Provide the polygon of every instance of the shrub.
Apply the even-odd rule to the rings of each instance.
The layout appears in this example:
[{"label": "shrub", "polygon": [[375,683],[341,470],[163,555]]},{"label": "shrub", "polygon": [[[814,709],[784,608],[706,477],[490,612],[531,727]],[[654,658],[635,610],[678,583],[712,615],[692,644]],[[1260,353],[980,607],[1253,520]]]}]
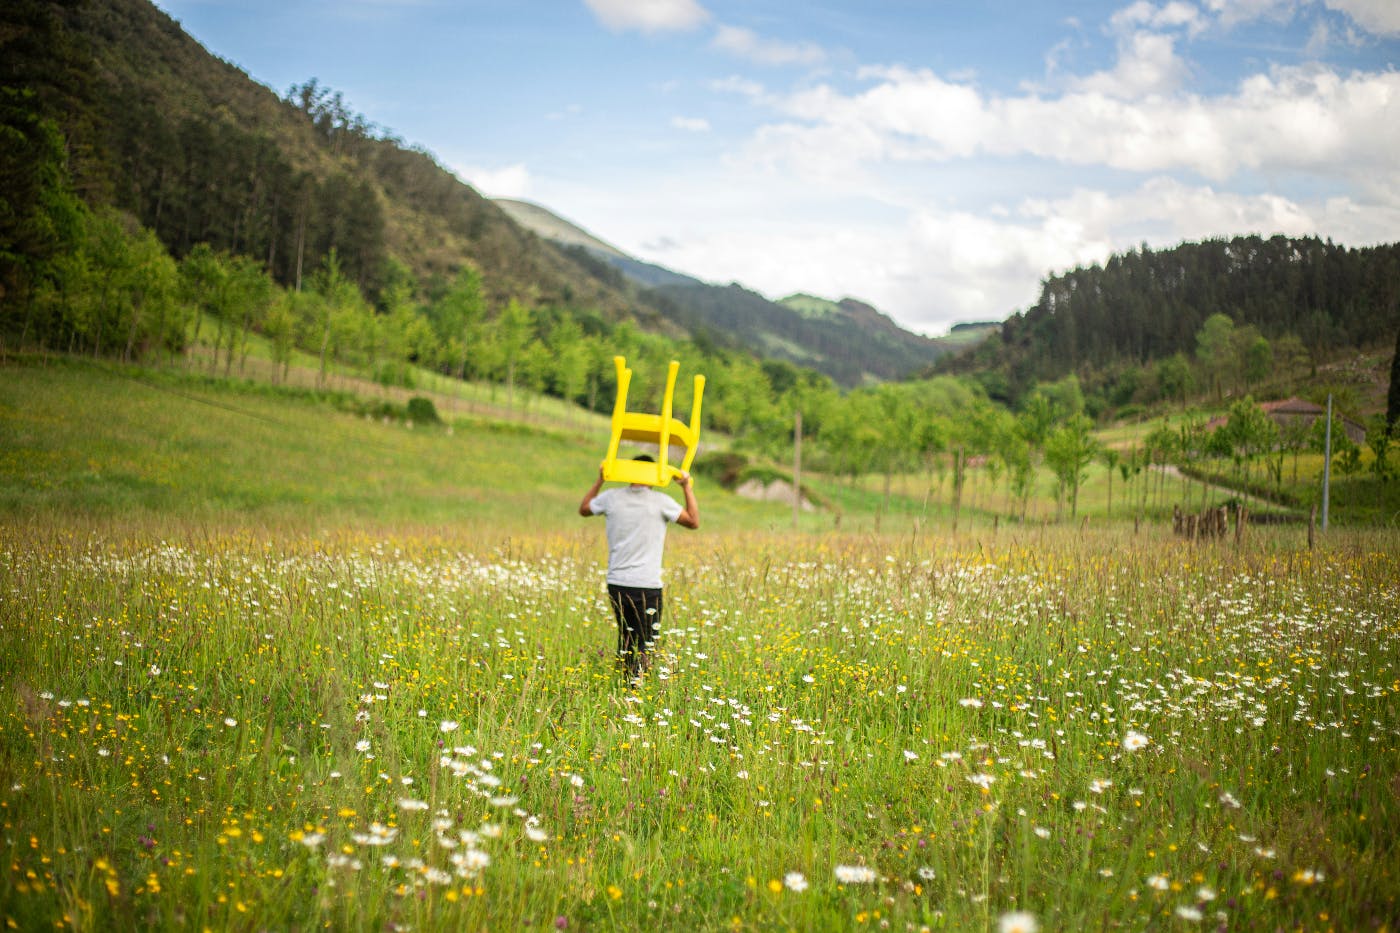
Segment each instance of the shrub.
[{"label": "shrub", "polygon": [[748,458],[739,453],[731,451],[724,451],[698,455],[693,464],[693,471],[699,475],[713,481],[723,488],[732,489],[736,486],[749,465]]},{"label": "shrub", "polygon": [[420,396],[414,396],[407,402],[407,418],[414,423],[427,424],[441,423],[433,403],[430,399]]}]

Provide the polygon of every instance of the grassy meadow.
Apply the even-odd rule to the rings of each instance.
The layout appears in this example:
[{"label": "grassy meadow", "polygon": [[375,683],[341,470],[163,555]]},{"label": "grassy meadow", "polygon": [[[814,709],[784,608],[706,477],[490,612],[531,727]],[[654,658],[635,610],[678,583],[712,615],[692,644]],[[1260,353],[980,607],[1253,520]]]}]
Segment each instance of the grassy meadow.
[{"label": "grassy meadow", "polygon": [[1395,531],[1332,531],[1309,550],[1300,528],[1252,529],[1241,544],[1184,544],[1157,523],[993,525],[970,516],[958,534],[909,503],[877,520],[878,491],[830,485],[844,518],[811,513],[794,532],[789,507],[744,501],[699,483],[702,530],[670,532],[665,615],[655,668],[637,688],[625,686],[612,663],[615,630],[604,597],[602,525],[574,515],[602,452],[597,431],[459,416],[448,431],[365,417],[319,397],[78,364],[0,368],[0,831],[0,914],[10,929],[454,930],[469,929],[1396,930],[1400,916],[1400,536]]}]

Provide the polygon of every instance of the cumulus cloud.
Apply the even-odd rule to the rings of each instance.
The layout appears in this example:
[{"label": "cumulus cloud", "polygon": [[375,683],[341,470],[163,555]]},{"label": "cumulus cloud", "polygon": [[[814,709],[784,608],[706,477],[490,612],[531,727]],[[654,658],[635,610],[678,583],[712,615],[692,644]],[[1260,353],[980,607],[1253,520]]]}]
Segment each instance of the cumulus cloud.
[{"label": "cumulus cloud", "polygon": [[1229,26],[1263,19],[1267,20],[1286,21],[1293,16],[1301,0],[1205,0],[1204,7],[1216,16],[1223,25]]},{"label": "cumulus cloud", "polygon": [[748,157],[771,167],[782,164],[820,176],[856,169],[861,162],[896,161],[937,162],[977,156],[1032,156],[1070,165],[1097,166],[1136,172],[1189,171],[1220,181],[1244,171],[1305,171],[1336,178],[1400,174],[1400,72],[1342,74],[1315,66],[1284,68],[1246,78],[1233,94],[1210,98],[1192,94],[1152,95],[1137,100],[1110,93],[1090,81],[1057,97],[1028,94],[1016,96],[986,95],[971,84],[950,82],[930,71],[895,69],[866,73],[877,78],[875,85],[851,95],[825,85],[790,94],[780,103],[787,121],[771,124],[754,135],[747,150]]},{"label": "cumulus cloud", "polygon": [[1102,249],[1068,240],[1058,229],[1059,222],[999,220],[966,212],[917,212],[904,226],[801,226],[756,228],[751,224],[679,238],[664,255],[665,263],[713,281],[737,280],[775,300],[798,290],[834,298],[856,296],[891,314],[906,328],[939,335],[957,322],[1001,317],[1034,301],[1045,270],[1101,259]]},{"label": "cumulus cloud", "polygon": [[1373,33],[1385,36],[1400,36],[1400,4],[1392,0],[1326,0],[1326,7],[1346,13],[1356,24]]},{"label": "cumulus cloud", "polygon": [[1143,241],[1164,246],[1188,239],[1249,233],[1303,235],[1316,231],[1323,205],[1309,206],[1275,193],[1248,195],[1219,190],[1209,185],[1189,185],[1167,177],[1154,177],[1130,192],[1113,194],[1097,189],[1078,189],[1059,199],[1027,198],[1019,207],[1016,215],[1028,223],[1069,223],[1077,234],[1072,238],[1094,260],[1104,258],[1114,249],[1121,249]]},{"label": "cumulus cloud", "polygon": [[[1250,233],[1330,236],[1351,246],[1392,241],[1400,215],[1400,70],[1348,71],[1321,64],[1259,66],[1222,92],[1195,90],[1188,43],[1206,33],[1253,21],[1310,16],[1314,42],[1324,48],[1339,20],[1322,14],[1324,4],[1375,35],[1400,30],[1400,2],[1382,0],[1136,0],[1120,7],[1098,34],[1116,44],[1116,57],[1102,72],[1067,75],[1068,54],[1094,47],[1089,28],[1049,52],[1045,85],[993,90],[972,77],[885,64],[861,68],[847,85],[836,77],[783,92],[742,75],[710,83],[709,89],[770,116],[718,165],[725,181],[706,185],[704,203],[696,203],[697,185],[673,180],[675,191],[649,190],[647,216],[628,237],[639,255],[711,281],[738,281],[775,299],[796,291],[867,299],[909,328],[937,334],[959,320],[997,319],[1033,303],[1042,278],[1143,244],[1165,249],[1185,240]],[[819,47],[775,43],[747,30],[718,25],[710,46],[754,63],[812,64],[821,62]],[[671,126],[688,131],[710,130],[699,117],[675,116]],[[655,218],[688,217],[683,231]]]},{"label": "cumulus cloud", "polygon": [[1145,0],[1139,1],[1117,11],[1110,17],[1109,26],[1113,32],[1130,33],[1142,28],[1163,30],[1170,29],[1182,29],[1190,36],[1200,35],[1208,26],[1208,22],[1199,7],[1193,4],[1174,0],[1162,6],[1157,6]]},{"label": "cumulus cloud", "polygon": [[1078,90],[1126,99],[1134,99],[1154,95],[1171,93],[1180,87],[1188,73],[1188,69],[1176,52],[1174,38],[1168,35],[1146,31],[1137,31],[1120,39],[1118,59],[1114,68],[1071,81],[1070,86]]},{"label": "cumulus cloud", "polygon": [[692,29],[704,23],[710,17],[708,11],[694,0],[584,0],[585,4],[606,27],[615,31],[637,30],[646,33],[681,31]]},{"label": "cumulus cloud", "polygon": [[[1204,8],[1227,27],[1258,20],[1288,21],[1303,11],[1318,5],[1310,0],[1204,0]],[[1345,15],[1360,28],[1374,35],[1391,37],[1400,35],[1400,5],[1393,0],[1321,0],[1321,6]],[[1133,6],[1151,5],[1140,3]]]},{"label": "cumulus cloud", "polygon": [[821,47],[809,42],[789,42],[762,38],[750,30],[739,27],[719,25],[711,44],[716,48],[759,64],[779,66],[788,65],[819,65],[825,58],[825,52]]}]

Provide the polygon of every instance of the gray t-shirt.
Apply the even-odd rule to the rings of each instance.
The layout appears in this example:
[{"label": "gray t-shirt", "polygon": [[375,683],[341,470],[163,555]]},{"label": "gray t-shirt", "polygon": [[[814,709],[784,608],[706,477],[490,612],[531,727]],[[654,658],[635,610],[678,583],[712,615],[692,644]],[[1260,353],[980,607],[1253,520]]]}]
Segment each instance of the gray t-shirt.
[{"label": "gray t-shirt", "polygon": [[614,585],[643,588],[660,588],[663,552],[667,526],[682,514],[683,508],[672,498],[651,487],[643,486],[627,486],[608,489],[597,495],[591,502],[590,508],[594,515],[605,515],[609,554],[607,582]]}]

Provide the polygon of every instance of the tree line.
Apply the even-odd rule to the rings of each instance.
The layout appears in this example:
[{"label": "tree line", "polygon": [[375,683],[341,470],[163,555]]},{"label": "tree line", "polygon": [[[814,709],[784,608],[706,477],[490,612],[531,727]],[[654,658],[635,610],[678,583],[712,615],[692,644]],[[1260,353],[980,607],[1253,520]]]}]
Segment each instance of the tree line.
[{"label": "tree line", "polygon": [[1172,397],[1177,373],[1153,371],[1165,360],[1195,353],[1198,333],[1212,316],[1223,315],[1255,336],[1271,342],[1285,355],[1315,362],[1343,348],[1388,345],[1400,328],[1400,243],[1357,249],[1310,237],[1246,236],[1183,244],[1168,250],[1139,249],[1115,255],[1102,265],[1075,269],[1046,279],[1036,304],[1006,320],[999,340],[990,340],[956,359],[940,361],[939,371],[976,373],[993,396],[1015,404],[1039,382],[1074,373],[1080,378],[1095,412]]}]

